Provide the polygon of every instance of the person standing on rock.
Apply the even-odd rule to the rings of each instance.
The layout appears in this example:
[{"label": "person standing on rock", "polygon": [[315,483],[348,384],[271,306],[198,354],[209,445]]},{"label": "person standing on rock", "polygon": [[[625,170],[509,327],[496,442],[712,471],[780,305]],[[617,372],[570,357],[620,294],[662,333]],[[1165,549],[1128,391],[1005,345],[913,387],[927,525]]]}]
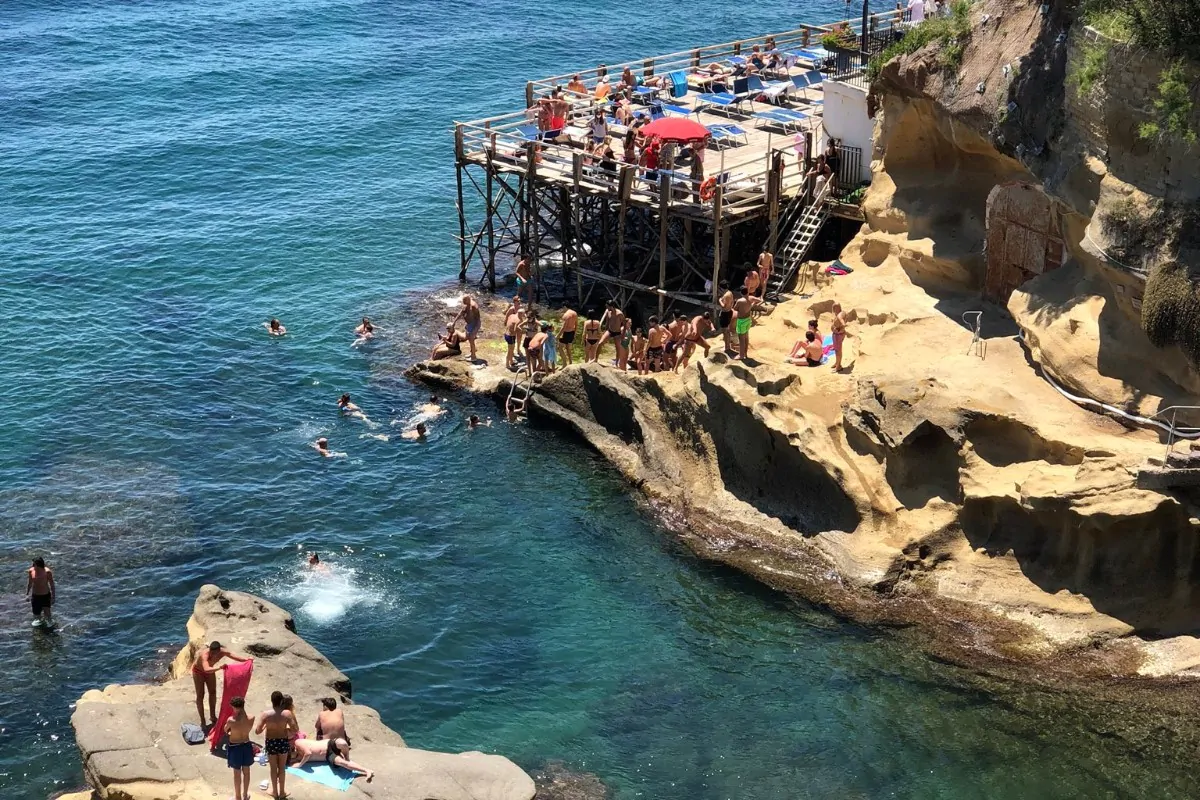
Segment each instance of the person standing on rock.
[{"label": "person standing on rock", "polygon": [[293,714],[284,708],[284,696],[279,690],[271,693],[272,709],[263,713],[254,732],[265,735],[265,750],[268,757],[273,797],[282,798],[286,796],[285,785],[287,759],[292,748],[291,734],[298,730],[298,724]]},{"label": "person standing on rock", "polygon": [[724,349],[727,354],[734,352],[732,341],[734,296],[727,281],[721,281],[719,286],[722,291],[719,301],[719,309],[717,328],[722,332],[724,343]]},{"label": "person standing on rock", "polygon": [[755,302],[750,298],[748,288],[743,286],[740,296],[734,304],[734,310],[736,314],[735,329],[738,339],[738,353],[735,357],[744,361],[747,357],[749,345],[749,333],[752,326],[752,316]]},{"label": "person standing on rock", "polygon": [[470,351],[470,358],[472,362],[477,361],[476,342],[476,337],[481,327],[481,309],[477,302],[470,295],[465,295],[462,299],[463,308],[453,320],[452,325],[462,318],[465,323],[465,331]]},{"label": "person standing on rock", "polygon": [[763,250],[758,259],[757,266],[759,274],[761,294],[760,299],[765,301],[765,294],[767,290],[767,286],[773,270],[774,258],[773,254],[764,246]]},{"label": "person standing on rock", "polygon": [[847,322],[840,303],[835,302],[832,307],[833,316],[832,327],[832,334],[835,357],[834,371],[840,371],[842,368],[843,346],[846,335]]},{"label": "person standing on rock", "polygon": [[564,367],[573,364],[573,343],[575,339],[578,322],[578,313],[570,308],[565,308],[561,318],[561,326],[558,340],[564,345],[561,349]]},{"label": "person standing on rock", "polygon": [[234,715],[227,720],[224,727],[227,736],[226,753],[228,766],[233,770],[234,792],[233,800],[250,800],[250,768],[254,762],[254,752],[250,737],[256,719],[244,712],[244,697],[233,697],[230,702]]},{"label": "person standing on rock", "polygon": [[[202,728],[207,729],[207,724],[215,725],[217,721],[216,700],[216,673],[224,669],[224,665],[218,666],[218,662],[224,659],[240,663],[249,659],[237,656],[222,646],[220,642],[214,640],[206,648],[202,648],[197,654],[191,669],[196,695],[196,706]],[[208,694],[208,702],[210,717],[210,722],[206,724],[204,714],[204,697],[206,689]]]}]

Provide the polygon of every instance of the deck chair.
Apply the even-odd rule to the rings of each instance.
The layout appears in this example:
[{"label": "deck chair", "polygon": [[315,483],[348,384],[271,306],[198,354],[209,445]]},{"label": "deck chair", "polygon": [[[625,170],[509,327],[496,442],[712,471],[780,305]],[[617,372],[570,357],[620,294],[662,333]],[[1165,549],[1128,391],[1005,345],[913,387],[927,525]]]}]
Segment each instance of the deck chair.
[{"label": "deck chair", "polygon": [[739,141],[743,144],[748,144],[748,136],[747,132],[735,124],[713,124],[706,127],[712,136],[713,142],[719,149]]},{"label": "deck chair", "polygon": [[785,131],[802,129],[809,118],[808,114],[791,109],[781,108],[775,108],[754,114],[754,119],[759,122],[759,127],[763,127],[763,123],[779,126]]},{"label": "deck chair", "polygon": [[537,141],[540,137],[540,132],[537,124],[526,124],[515,127],[514,134],[527,141]]},{"label": "deck chair", "polygon": [[692,112],[692,110],[683,106],[665,103],[658,103],[657,105],[666,115],[689,116]]},{"label": "deck chair", "polygon": [[792,77],[792,81],[796,89],[800,90],[807,100],[807,90],[822,83],[824,79],[823,74],[817,70],[811,70],[801,75]]},{"label": "deck chair", "polygon": [[696,104],[697,114],[702,106],[713,106],[728,109],[732,108],[741,111],[741,105],[749,100],[753,109],[753,94],[749,89],[749,78],[738,78],[734,80],[733,93],[727,92],[709,93],[699,95]]}]

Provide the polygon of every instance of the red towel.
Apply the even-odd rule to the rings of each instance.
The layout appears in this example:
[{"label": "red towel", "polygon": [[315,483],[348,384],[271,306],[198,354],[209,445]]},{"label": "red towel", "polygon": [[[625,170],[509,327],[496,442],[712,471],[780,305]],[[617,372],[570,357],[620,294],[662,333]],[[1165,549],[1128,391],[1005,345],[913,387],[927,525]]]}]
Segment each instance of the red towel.
[{"label": "red towel", "polygon": [[235,697],[245,697],[250,682],[253,669],[253,658],[244,662],[228,664],[223,673],[223,688],[220,700],[220,711],[217,722],[210,734],[210,750],[216,750],[224,737],[224,726],[226,722],[233,714],[230,700]]}]

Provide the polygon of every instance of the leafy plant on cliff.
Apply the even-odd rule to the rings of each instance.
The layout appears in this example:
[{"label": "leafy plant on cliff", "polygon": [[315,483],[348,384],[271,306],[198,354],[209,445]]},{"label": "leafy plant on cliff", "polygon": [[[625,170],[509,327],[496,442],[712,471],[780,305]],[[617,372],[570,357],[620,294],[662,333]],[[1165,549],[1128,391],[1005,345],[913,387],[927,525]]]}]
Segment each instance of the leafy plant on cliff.
[{"label": "leafy plant on cliff", "polygon": [[1142,205],[1129,198],[1124,198],[1103,206],[1100,218],[1101,227],[1112,243],[1110,248],[1113,255],[1123,261],[1139,261],[1158,249],[1164,230],[1163,210],[1161,204]]},{"label": "leafy plant on cliff", "polygon": [[1089,95],[1096,85],[1102,82],[1107,70],[1110,49],[1109,45],[1103,42],[1085,42],[1077,66],[1071,70],[1068,76],[1068,82],[1073,85],[1081,97]]},{"label": "leafy plant on cliff", "polygon": [[1192,128],[1192,119],[1194,108],[1188,74],[1181,62],[1176,62],[1161,73],[1157,90],[1158,96],[1154,101],[1154,119],[1141,125],[1139,129],[1139,136],[1144,139],[1156,141],[1169,138],[1174,138],[1194,145],[1198,139],[1196,130]]},{"label": "leafy plant on cliff", "polygon": [[950,17],[927,18],[924,22],[911,28],[899,39],[870,60],[867,69],[868,80],[875,81],[884,65],[895,58],[914,53],[932,43],[940,43],[939,62],[946,68],[956,72],[960,66],[965,47],[964,39],[970,32],[971,28],[969,16],[970,4],[969,0],[957,0],[953,5]]},{"label": "leafy plant on cliff", "polygon": [[1195,366],[1200,367],[1200,291],[1185,265],[1173,261],[1156,264],[1152,270],[1147,281],[1142,308],[1142,326],[1151,342],[1158,347],[1177,345]]},{"label": "leafy plant on cliff", "polygon": [[1200,61],[1200,0],[1085,0],[1083,19],[1105,34],[1121,40],[1131,41],[1143,47],[1170,55]]}]

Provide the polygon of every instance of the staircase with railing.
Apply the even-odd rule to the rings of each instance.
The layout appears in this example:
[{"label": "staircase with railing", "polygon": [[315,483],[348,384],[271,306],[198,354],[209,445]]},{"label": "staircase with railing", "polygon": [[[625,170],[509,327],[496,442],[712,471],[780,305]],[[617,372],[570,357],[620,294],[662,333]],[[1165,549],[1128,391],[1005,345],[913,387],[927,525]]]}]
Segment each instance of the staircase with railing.
[{"label": "staircase with railing", "polygon": [[[813,196],[804,191],[797,194],[778,221],[778,229],[783,234],[776,249],[774,267],[768,280],[765,294],[768,299],[778,300],[785,290],[795,278],[819,232],[830,215],[827,201],[833,181],[825,181]],[[807,276],[802,276],[801,282],[796,291],[802,291]]]}]

